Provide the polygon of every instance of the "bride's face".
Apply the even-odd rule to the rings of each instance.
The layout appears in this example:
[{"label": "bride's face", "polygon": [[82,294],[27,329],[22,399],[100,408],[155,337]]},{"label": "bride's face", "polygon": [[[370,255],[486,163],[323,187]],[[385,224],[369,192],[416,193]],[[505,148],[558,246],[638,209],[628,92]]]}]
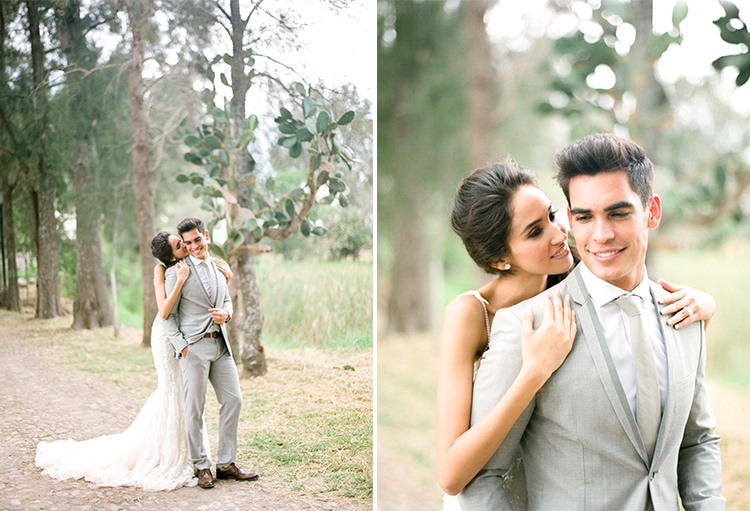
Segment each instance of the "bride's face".
[{"label": "bride's face", "polygon": [[527,185],[518,189],[513,198],[512,203],[513,216],[509,241],[511,256],[508,261],[516,270],[532,275],[554,275],[566,272],[574,262],[567,243],[567,232],[564,225],[557,220],[549,200],[543,192],[535,186]]},{"label": "bride's face", "polygon": [[186,248],[181,239],[178,236],[172,235],[169,238],[169,242],[172,249],[173,257],[178,260],[185,258],[188,254],[187,248]]}]

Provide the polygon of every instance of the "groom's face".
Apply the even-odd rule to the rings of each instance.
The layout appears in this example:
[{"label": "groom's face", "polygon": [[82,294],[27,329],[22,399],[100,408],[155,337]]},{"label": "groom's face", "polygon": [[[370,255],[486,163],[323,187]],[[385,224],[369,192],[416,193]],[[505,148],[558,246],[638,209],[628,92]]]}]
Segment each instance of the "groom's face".
[{"label": "groom's face", "polygon": [[625,171],[601,172],[593,176],[583,175],[571,179],[569,189],[569,221],[582,261],[596,276],[623,290],[630,291],[640,283],[643,277],[649,230],[658,226],[661,216],[660,196],[653,194],[644,209],[638,194],[631,188],[628,175]]},{"label": "groom's face", "polygon": [[187,249],[192,256],[198,259],[205,260],[208,256],[208,243],[210,239],[208,231],[201,233],[197,228],[183,233],[182,234],[183,243],[187,248]]}]

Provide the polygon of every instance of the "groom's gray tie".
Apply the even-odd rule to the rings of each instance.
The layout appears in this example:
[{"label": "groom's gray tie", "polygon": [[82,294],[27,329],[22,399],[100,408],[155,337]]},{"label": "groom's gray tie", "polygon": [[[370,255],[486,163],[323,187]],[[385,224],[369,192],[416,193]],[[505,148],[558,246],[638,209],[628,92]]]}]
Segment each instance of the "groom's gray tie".
[{"label": "groom's gray tie", "polygon": [[635,364],[636,380],[636,420],[649,455],[652,457],[661,419],[661,402],[653,346],[647,332],[641,312],[641,298],[631,294],[619,296],[615,301],[617,304],[629,317],[631,347]]},{"label": "groom's gray tie", "polygon": [[208,294],[210,301],[213,302],[214,300],[214,292],[213,287],[211,283],[210,273],[208,263],[206,259],[199,264],[200,271],[199,272],[201,280]]}]

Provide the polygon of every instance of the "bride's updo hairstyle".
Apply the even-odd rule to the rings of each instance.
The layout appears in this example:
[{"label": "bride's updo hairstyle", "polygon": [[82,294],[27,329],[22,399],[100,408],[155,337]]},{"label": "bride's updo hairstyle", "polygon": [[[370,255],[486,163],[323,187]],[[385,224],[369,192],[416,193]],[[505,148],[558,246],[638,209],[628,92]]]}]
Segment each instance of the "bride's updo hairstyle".
[{"label": "bride's updo hairstyle", "polygon": [[151,242],[151,247],[152,255],[169,268],[174,262],[174,256],[172,248],[169,242],[170,233],[162,231],[155,236],[154,237]]},{"label": "bride's updo hairstyle", "polygon": [[509,239],[512,222],[512,197],[519,188],[526,185],[538,186],[535,175],[530,171],[519,166],[509,157],[502,163],[498,162],[474,171],[461,182],[456,193],[451,219],[451,227],[461,239],[468,253],[478,266],[490,274],[498,274],[509,273],[495,267],[501,259],[510,255]]}]

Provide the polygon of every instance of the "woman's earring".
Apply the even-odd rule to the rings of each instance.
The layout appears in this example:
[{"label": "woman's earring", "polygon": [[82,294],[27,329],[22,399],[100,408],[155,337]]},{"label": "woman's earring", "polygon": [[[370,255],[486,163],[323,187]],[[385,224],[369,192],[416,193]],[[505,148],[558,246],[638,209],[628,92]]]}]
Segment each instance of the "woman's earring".
[{"label": "woman's earring", "polygon": [[505,270],[507,271],[508,270],[512,267],[511,266],[510,264],[505,264],[504,269]]}]

